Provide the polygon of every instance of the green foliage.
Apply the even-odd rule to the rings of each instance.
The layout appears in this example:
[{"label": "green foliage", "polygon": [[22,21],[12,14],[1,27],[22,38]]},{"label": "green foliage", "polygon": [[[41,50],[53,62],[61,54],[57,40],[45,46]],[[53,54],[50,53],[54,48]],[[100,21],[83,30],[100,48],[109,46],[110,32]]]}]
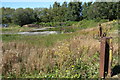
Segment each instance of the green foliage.
[{"label": "green foliage", "polygon": [[80,15],[82,11],[82,5],[81,7],[82,3],[80,2],[70,2],[68,5],[68,13],[67,11],[68,16],[68,20],[73,21],[77,21],[81,20],[81,15]]},{"label": "green foliage", "polygon": [[24,42],[24,41],[28,43],[29,44],[39,46],[40,45],[42,47],[47,47],[51,46],[55,43],[60,40],[63,40],[71,37],[72,36],[74,35],[66,34],[59,34],[55,35],[57,34],[45,36],[36,35],[32,36],[33,35],[29,36],[14,34],[3,34],[2,37],[3,42],[9,42],[13,41],[18,42]]},{"label": "green foliage", "polygon": [[56,2],[54,2],[53,7],[54,8],[59,8],[60,7],[60,3]]},{"label": "green foliage", "polygon": [[[25,41],[29,44],[37,45],[46,46],[50,46],[57,42],[57,41],[66,39],[72,37],[74,35],[76,35],[76,33],[72,33],[70,32],[75,32],[79,30],[87,28],[94,27],[98,25],[98,23],[102,23],[107,21],[106,20],[102,20],[99,22],[98,22],[95,20],[83,20],[79,22],[65,22],[65,24],[61,26],[60,27],[61,22],[51,23],[52,22],[48,23],[39,23],[44,26],[48,26],[52,25],[53,26],[58,26],[59,24],[59,27],[52,28],[45,30],[40,30],[40,32],[43,31],[58,31],[62,33],[70,33],[68,34],[59,34],[55,35],[57,34],[45,36],[40,35],[42,36],[37,35],[31,36],[33,35],[29,36],[23,35],[13,34],[15,35],[11,34],[7,34],[3,35],[5,34],[2,35],[3,39],[3,42],[8,42],[16,40],[14,41],[21,41],[19,42]],[[29,31],[33,31],[31,30],[35,28],[23,27],[18,26],[20,27],[15,27],[13,26],[15,25],[10,25],[14,27],[3,28],[2,29],[3,32],[13,32],[13,33],[18,32]],[[69,27],[64,27],[67,26]]]},{"label": "green foliage", "polygon": [[3,33],[13,33],[20,32],[29,31],[35,28],[23,27],[19,27],[21,26],[13,24],[9,24],[9,27],[5,28],[1,28],[0,31],[1,29]]},{"label": "green foliage", "polygon": [[100,20],[96,19],[92,20],[87,20],[83,19],[85,20],[80,21],[76,26],[81,29],[83,29],[93,27],[97,26],[99,22],[100,23],[107,22],[107,20]]},{"label": "green foliage", "polygon": [[2,12],[2,23],[5,24],[13,22],[12,21],[13,12],[16,10],[12,8],[5,8],[3,7],[1,8]]},{"label": "green foliage", "polygon": [[[114,26],[113,29],[115,30],[119,30],[120,26],[117,20],[116,22],[115,22],[112,24],[110,25]],[[114,21],[114,20],[113,19],[113,21]]]},{"label": "green foliage", "polygon": [[39,12],[39,18],[41,22],[50,22],[52,19],[52,14],[51,10],[50,10],[46,8],[44,9],[43,10]]},{"label": "green foliage", "polygon": [[110,20],[117,19],[118,15],[118,13],[119,5],[118,7],[119,2],[104,2],[98,3],[100,2],[95,2],[92,4],[88,2],[89,3],[84,3],[83,8],[83,12],[82,10],[83,16],[83,18],[86,19],[99,19],[97,18],[102,19],[109,19]]},{"label": "green foliage", "polygon": [[54,2],[53,6],[49,8],[37,8],[33,9],[29,8],[24,9],[20,8],[16,9],[17,10],[10,8],[1,8],[2,10],[2,22],[5,23],[10,23],[14,22],[14,23],[19,25],[21,26],[26,24],[30,24],[34,22],[38,23],[42,22],[44,23],[51,22],[55,23],[53,22],[58,22],[75,21],[81,21],[83,19],[89,19],[89,20],[93,19],[97,19],[99,21],[101,19],[110,19],[108,20],[118,19],[119,17],[119,8],[120,10],[119,2],[100,2],[102,3],[97,2],[91,3],[93,2],[87,2],[83,3],[83,6],[81,2],[72,2],[66,3],[68,2],[63,2],[63,3],[61,6],[59,2]]},{"label": "green foliage", "polygon": [[[98,78],[99,66],[99,51],[98,53],[99,47],[99,42],[91,37],[89,33],[91,32],[91,30],[88,34],[84,35],[84,31],[83,33],[79,31],[78,33],[76,32],[67,34],[58,34],[43,36],[38,35],[30,36],[26,35],[8,34],[4,34],[2,35],[3,43],[3,59],[4,63],[3,65],[5,66],[3,70],[4,73],[3,74],[5,78],[52,78],[76,78],[83,79]],[[100,22],[96,22],[99,20],[84,20],[74,24],[73,28],[77,28],[81,27],[85,28],[92,27],[97,24],[105,21],[107,20],[101,20]],[[117,48],[115,51],[115,57],[113,57],[113,65],[114,67],[118,60],[117,53]],[[114,26],[111,30],[115,28],[117,26],[118,28],[118,24],[116,24],[116,21],[113,21],[113,23],[107,24],[105,25]],[[61,27],[55,27],[57,28],[52,28],[55,30],[60,30]],[[21,27],[13,27],[16,28],[23,28]],[[116,42],[114,38],[114,40],[117,44],[118,42],[119,41]],[[62,27],[65,28],[69,28],[67,27]],[[70,26],[69,29],[71,28]]]},{"label": "green foliage", "polygon": [[66,22],[46,22],[48,23],[43,22],[39,23],[34,23],[37,24],[38,24],[43,27],[62,27],[73,26],[71,25],[78,23],[74,21],[68,21]]},{"label": "green foliage", "polygon": [[32,23],[36,21],[35,17],[35,13],[34,13],[33,9],[28,8],[24,9],[23,8],[19,8],[17,9],[16,10],[14,14],[13,13],[14,17],[13,15],[13,21],[14,23],[19,25],[22,26],[26,24],[28,24]]}]

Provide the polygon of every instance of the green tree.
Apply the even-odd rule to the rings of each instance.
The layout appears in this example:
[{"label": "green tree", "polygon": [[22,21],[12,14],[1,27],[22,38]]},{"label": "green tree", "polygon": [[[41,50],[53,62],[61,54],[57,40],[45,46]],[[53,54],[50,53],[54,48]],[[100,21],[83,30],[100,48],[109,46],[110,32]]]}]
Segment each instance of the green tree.
[{"label": "green tree", "polygon": [[53,8],[53,15],[54,13],[53,21],[58,22],[68,21],[67,20],[67,2],[64,2],[61,7],[59,7]]},{"label": "green tree", "polygon": [[73,21],[79,21],[81,17],[82,9],[82,5],[81,7],[82,3],[80,2],[70,2],[68,5],[68,14],[67,12],[68,16],[68,20]]},{"label": "green tree", "polygon": [[37,23],[41,22],[41,15],[40,14],[42,10],[45,10],[42,8],[34,8],[34,13],[36,21],[37,22],[39,22]]},{"label": "green tree", "polygon": [[102,19],[109,19],[110,20],[117,19],[117,13],[118,15],[117,10],[118,9],[117,4],[119,2],[104,2],[98,3],[100,2],[95,2],[92,4],[88,5],[88,3],[86,3],[83,5],[83,9],[82,14],[83,12],[83,17],[89,19],[99,19],[97,18]]},{"label": "green tree", "polygon": [[50,9],[45,8],[45,9],[42,10],[39,15],[40,15],[39,18],[40,18],[42,22],[50,22],[52,18],[52,14]]},{"label": "green tree", "polygon": [[56,2],[54,2],[53,7],[54,8],[59,8],[60,7],[60,3]]},{"label": "green tree", "polygon": [[24,9],[23,8],[20,8],[16,9],[15,13],[13,15],[13,19],[14,23],[19,25],[22,26],[26,24],[28,24],[32,23],[36,21],[33,9],[28,8]]},{"label": "green tree", "polygon": [[2,21],[3,25],[5,23],[11,23],[12,22],[12,18],[13,14],[11,13],[14,13],[15,9],[10,8],[6,8],[2,7],[1,10],[2,8]]},{"label": "green tree", "polygon": [[93,2],[85,2],[82,6],[82,15],[83,19],[90,19],[88,17],[89,13],[90,12],[88,12],[92,3]]},{"label": "green tree", "polygon": [[61,7],[61,12],[60,10],[61,14],[60,13],[61,20],[62,22],[67,21],[67,17],[68,17],[67,13],[68,9],[68,5],[67,2],[63,2],[62,6]]},{"label": "green tree", "polygon": [[120,14],[118,13],[117,12],[119,8],[120,10],[120,7],[116,4],[119,4],[120,6],[120,2],[109,2],[108,5],[109,12],[108,17],[109,20],[117,19],[117,14]]},{"label": "green tree", "polygon": [[61,8],[60,3],[56,2],[53,4],[53,10],[52,8],[53,14],[52,13],[53,17],[53,20],[51,21],[56,22],[60,21]]}]

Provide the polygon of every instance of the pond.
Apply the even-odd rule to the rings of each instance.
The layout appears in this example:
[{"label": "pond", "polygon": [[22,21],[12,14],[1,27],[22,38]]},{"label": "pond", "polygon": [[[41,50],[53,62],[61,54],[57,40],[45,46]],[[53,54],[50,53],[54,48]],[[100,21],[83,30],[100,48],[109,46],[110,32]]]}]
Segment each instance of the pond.
[{"label": "pond", "polygon": [[57,31],[44,31],[40,32],[20,32],[16,34],[20,34],[33,35],[39,34],[43,35],[56,34],[61,33]]},{"label": "pond", "polygon": [[[0,33],[1,34],[15,34],[28,35],[45,35],[54,34],[58,34],[62,32],[58,31],[50,31],[47,29],[51,29],[55,27],[44,27],[46,28],[42,28],[34,29],[32,30],[27,32],[23,32],[11,33],[10,32],[4,33]],[[47,32],[47,30],[48,30],[48,31]]]}]

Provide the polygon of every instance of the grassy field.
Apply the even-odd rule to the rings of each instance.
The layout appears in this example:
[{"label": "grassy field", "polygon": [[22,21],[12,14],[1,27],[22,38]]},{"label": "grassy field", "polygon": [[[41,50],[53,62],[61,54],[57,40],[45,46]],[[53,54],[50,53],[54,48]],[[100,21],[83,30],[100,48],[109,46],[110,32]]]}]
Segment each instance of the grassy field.
[{"label": "grassy field", "polygon": [[[79,22],[77,23],[71,25],[73,26],[65,27],[57,27],[49,29],[46,30],[51,31],[59,31],[64,33],[66,34],[57,34],[56,36],[56,34],[44,36],[38,35],[29,36],[25,35],[13,34],[3,34],[2,37],[3,42],[13,42],[11,41],[16,42],[25,42],[29,44],[43,46],[41,47],[48,46],[46,47],[51,46],[58,41],[65,40],[63,39],[68,39],[72,37],[77,35],[81,35],[82,34],[78,34],[79,30],[85,29],[87,28],[96,27],[99,23],[106,22],[106,20],[102,20],[99,22],[94,21],[96,20],[89,20],[91,21],[85,20]],[[21,27],[13,25],[14,26],[10,25],[10,27],[6,28],[2,28],[2,31],[3,33],[8,32],[14,33],[16,32],[31,31],[33,31],[31,30],[36,28]],[[43,31],[45,31],[44,29]]]},{"label": "grassy field", "polygon": [[8,32],[14,33],[17,32],[29,31],[33,29],[36,29],[34,28],[22,27],[18,26],[14,26],[10,25],[9,27],[5,28],[0,28],[0,29],[3,33]]},{"label": "grassy field", "polygon": [[35,46],[43,47],[47,47],[51,46],[58,41],[65,40],[63,39],[68,39],[74,35],[72,34],[73,35],[69,34],[56,34],[58,35],[55,34],[43,36],[39,35],[29,35],[31,36],[26,35],[22,35],[14,34],[15,35],[8,34],[4,34],[2,37],[3,42],[26,42],[24,43],[29,44]]},{"label": "grassy field", "polygon": [[[2,35],[3,45],[3,73],[3,77],[7,77],[12,78],[10,77],[29,78],[98,78],[99,64],[99,46],[100,44],[98,35],[97,37],[98,31],[97,33],[98,29],[97,25],[101,22],[103,27],[105,32],[107,28],[108,33],[107,31],[108,36],[114,37],[113,42],[114,49],[113,54],[113,67],[117,64],[117,60],[118,48],[117,43],[118,45],[118,39],[117,41],[118,35],[116,34],[109,34],[109,32],[114,32],[114,30],[116,30],[118,26],[116,22],[115,21],[109,22],[107,22],[103,20],[99,21],[100,22],[94,20],[88,21],[89,20],[85,20],[72,24],[71,28],[75,30],[71,33],[56,34],[44,36],[37,35],[33,36],[22,35],[14,34],[15,35],[6,34]],[[13,26],[11,31],[18,31],[22,29],[23,28],[17,28],[16,30]],[[31,30],[31,28],[29,29],[24,29],[21,31]],[[61,30],[62,29],[56,28],[57,30]],[[65,30],[67,31],[68,30],[69,32],[69,28]],[[6,28],[2,30],[6,31]]]}]

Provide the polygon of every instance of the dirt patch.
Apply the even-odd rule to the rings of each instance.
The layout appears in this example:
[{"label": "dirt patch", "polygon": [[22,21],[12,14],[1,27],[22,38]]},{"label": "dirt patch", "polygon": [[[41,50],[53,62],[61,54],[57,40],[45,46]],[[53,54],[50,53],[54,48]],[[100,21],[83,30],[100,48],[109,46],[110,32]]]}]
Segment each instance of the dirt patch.
[{"label": "dirt patch", "polygon": [[23,27],[41,27],[39,25],[35,24],[28,24],[26,25],[21,26]]}]

